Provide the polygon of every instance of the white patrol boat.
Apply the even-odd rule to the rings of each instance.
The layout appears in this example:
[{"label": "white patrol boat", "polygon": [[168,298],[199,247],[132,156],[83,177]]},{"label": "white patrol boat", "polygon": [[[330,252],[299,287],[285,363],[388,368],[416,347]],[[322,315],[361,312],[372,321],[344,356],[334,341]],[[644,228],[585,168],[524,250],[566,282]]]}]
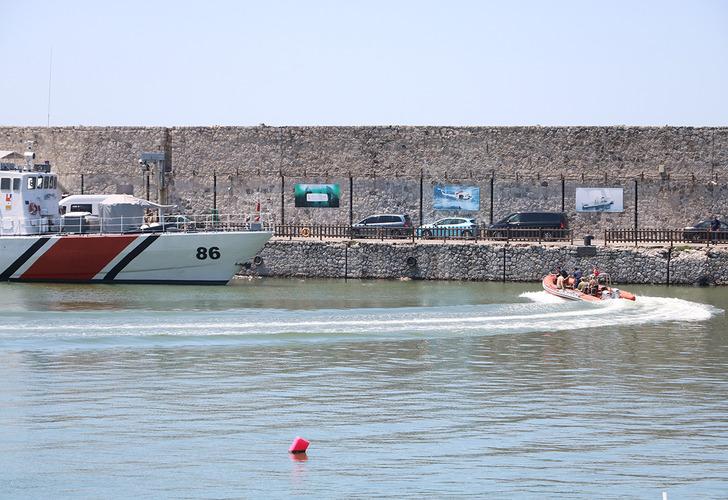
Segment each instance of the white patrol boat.
[{"label": "white patrol boat", "polygon": [[[163,210],[167,207],[129,196],[113,195],[91,202],[98,205],[98,214],[85,210],[71,210],[62,215],[59,210],[60,195],[57,176],[51,172],[49,164],[34,165],[34,153],[27,151],[24,164],[0,162],[0,281],[95,283],[119,283],[226,284],[244,264],[255,256],[272,236],[270,231],[252,231],[248,222],[220,216],[191,217],[165,215]],[[82,202],[73,208],[85,208]]]}]

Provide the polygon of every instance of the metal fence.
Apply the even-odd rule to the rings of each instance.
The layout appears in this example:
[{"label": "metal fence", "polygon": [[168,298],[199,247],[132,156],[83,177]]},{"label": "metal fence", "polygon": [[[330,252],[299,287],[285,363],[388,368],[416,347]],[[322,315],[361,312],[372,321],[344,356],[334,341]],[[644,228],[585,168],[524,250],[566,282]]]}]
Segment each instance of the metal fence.
[{"label": "metal fence", "polygon": [[[558,242],[574,244],[575,236],[573,230],[562,229],[492,229],[485,226],[479,226],[471,230],[465,229],[420,227],[396,228],[358,227],[343,225],[292,224],[273,226],[274,236],[281,238],[344,239],[358,239],[399,240],[408,239],[412,241],[425,240],[436,240],[449,241],[453,240],[511,242]],[[652,243],[669,244],[691,243],[696,244],[728,244],[728,231],[697,231],[681,229],[613,229],[603,231],[603,244],[648,244]],[[581,245],[587,240],[591,241],[597,236],[587,236],[578,239],[577,244]]]},{"label": "metal fence", "polygon": [[683,229],[642,229],[638,230],[630,229],[615,229],[604,231],[604,244],[615,243],[633,243],[636,245],[640,243],[668,243],[672,245],[676,243],[700,243],[708,245],[713,244],[724,244],[728,243],[728,231],[714,231]]},{"label": "metal fence", "polygon": [[573,243],[574,234],[571,230],[561,229],[490,229],[484,226],[471,228],[394,227],[358,227],[345,225],[289,224],[287,225],[274,225],[274,236],[284,238],[302,238],[325,239],[331,238],[344,239],[375,239],[384,240],[388,239],[430,240],[501,241],[525,241],[538,242],[557,241]]}]

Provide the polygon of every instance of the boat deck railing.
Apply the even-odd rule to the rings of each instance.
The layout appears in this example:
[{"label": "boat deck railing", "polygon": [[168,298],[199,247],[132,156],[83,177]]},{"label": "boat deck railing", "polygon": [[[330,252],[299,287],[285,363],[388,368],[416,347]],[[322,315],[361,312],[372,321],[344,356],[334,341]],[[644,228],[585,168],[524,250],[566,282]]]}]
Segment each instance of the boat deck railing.
[{"label": "boat deck railing", "polygon": [[21,218],[4,218],[0,220],[0,235],[67,234],[114,234],[204,232],[237,231],[273,231],[273,226],[262,220],[259,215],[223,214],[206,214],[202,215],[166,215],[161,221],[156,217],[125,217],[101,218],[91,215]]},{"label": "boat deck railing", "polygon": [[[91,215],[21,218],[3,217],[0,221],[0,235],[57,234],[126,234],[135,233],[237,231],[269,231],[279,238],[346,239],[415,240],[523,242],[559,242],[574,245],[576,233],[570,229],[494,229],[484,225],[461,228],[423,226],[397,227],[364,227],[353,225],[309,224],[271,224],[269,214],[250,214],[167,215],[160,221],[158,217],[131,217],[101,218]],[[682,229],[605,229],[600,244],[606,245],[615,244],[670,244],[693,243],[710,245],[728,244],[728,231],[701,231]],[[581,238],[577,238],[577,244],[581,244]]]}]

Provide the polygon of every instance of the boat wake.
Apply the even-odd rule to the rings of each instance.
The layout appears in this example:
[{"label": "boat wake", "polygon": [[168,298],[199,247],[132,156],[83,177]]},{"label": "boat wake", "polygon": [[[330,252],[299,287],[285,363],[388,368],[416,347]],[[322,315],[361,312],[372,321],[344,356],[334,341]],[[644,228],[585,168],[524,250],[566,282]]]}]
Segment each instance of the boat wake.
[{"label": "boat wake", "polygon": [[695,322],[704,321],[723,311],[712,306],[680,299],[640,296],[637,302],[618,300],[597,304],[568,301],[541,291],[521,293],[522,302],[455,306],[299,311],[264,309],[243,309],[223,311],[141,311],[86,312],[74,314],[70,319],[68,314],[56,312],[14,314],[0,325],[0,339],[49,338],[99,340],[123,337],[147,337],[199,338],[222,337],[273,338],[279,336],[304,341],[323,337],[380,339],[427,338],[573,330],[576,324],[583,330],[666,322]]}]

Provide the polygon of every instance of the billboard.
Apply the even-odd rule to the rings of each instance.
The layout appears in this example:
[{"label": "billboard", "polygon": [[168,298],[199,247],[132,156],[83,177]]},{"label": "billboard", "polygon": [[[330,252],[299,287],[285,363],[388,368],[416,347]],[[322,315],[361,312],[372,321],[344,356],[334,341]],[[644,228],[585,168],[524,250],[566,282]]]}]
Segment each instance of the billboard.
[{"label": "billboard", "polygon": [[338,184],[294,184],[294,191],[295,207],[333,208],[339,208],[340,204],[340,189]]},{"label": "billboard", "polygon": [[576,212],[624,212],[623,197],[623,188],[610,188],[590,187],[588,188],[580,187],[576,189]]},{"label": "billboard", "polygon": [[480,209],[480,188],[475,186],[449,185],[435,185],[433,195],[433,208],[436,210],[454,210],[477,211]]}]

